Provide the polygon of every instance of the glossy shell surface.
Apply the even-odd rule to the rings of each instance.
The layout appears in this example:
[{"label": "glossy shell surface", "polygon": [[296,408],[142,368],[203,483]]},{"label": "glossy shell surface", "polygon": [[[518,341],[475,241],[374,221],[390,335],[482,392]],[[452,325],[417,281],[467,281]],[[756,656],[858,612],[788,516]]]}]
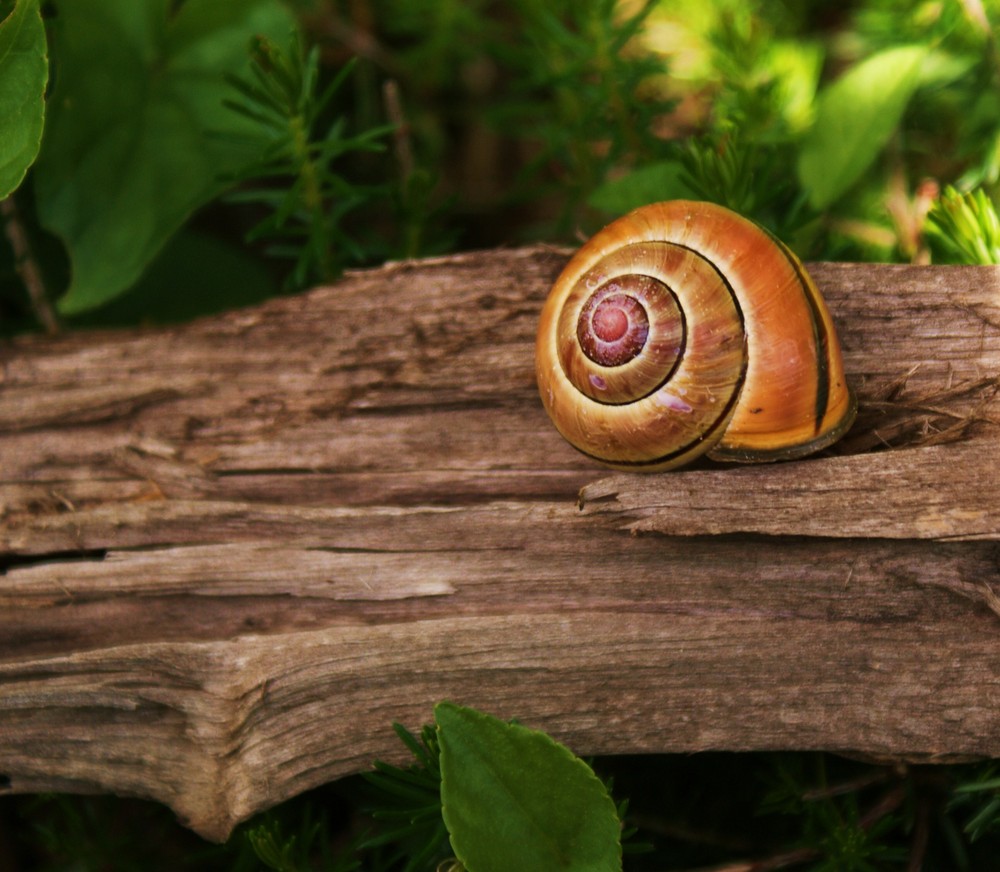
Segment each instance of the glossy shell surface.
[{"label": "glossy shell surface", "polygon": [[855,417],[855,401],[844,376],[840,348],[828,310],[810,277],[792,251],[756,224],[720,206],[689,201],[670,201],[639,208],[601,230],[574,255],[556,282],[542,311],[536,347],[536,369],[541,399],[557,428],[569,442],[594,459],[624,469],[647,470],[670,469],[710,451],[713,458],[749,462],[796,458],[828,446],[846,432]]}]

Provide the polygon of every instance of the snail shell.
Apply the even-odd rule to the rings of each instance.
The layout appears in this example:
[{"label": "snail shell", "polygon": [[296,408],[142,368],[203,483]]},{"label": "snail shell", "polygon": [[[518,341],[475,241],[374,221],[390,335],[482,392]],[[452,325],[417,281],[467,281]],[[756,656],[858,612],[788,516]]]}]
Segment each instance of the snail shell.
[{"label": "snail shell", "polygon": [[707,202],[669,201],[639,208],[601,230],[574,255],[556,282],[542,311],[536,347],[536,374],[543,403],[560,433],[581,452],[611,466],[636,471],[670,469],[706,453],[714,459],[758,462],[800,457],[831,445],[845,433],[855,418],[856,403],[844,377],[841,353],[832,321],[818,290],[793,252],[761,227],[727,209]]}]

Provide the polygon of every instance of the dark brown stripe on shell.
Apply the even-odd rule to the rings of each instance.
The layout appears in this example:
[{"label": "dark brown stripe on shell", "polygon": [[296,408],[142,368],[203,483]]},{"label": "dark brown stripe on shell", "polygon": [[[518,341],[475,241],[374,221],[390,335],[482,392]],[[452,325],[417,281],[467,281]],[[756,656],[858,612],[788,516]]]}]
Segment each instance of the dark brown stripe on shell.
[{"label": "dark brown stripe on shell", "polygon": [[830,394],[830,369],[829,358],[830,340],[816,295],[818,292],[799,261],[785,244],[763,228],[776,243],[795,273],[807,300],[812,324],[816,355],[817,388],[814,412],[814,434],[818,435],[829,406]]}]

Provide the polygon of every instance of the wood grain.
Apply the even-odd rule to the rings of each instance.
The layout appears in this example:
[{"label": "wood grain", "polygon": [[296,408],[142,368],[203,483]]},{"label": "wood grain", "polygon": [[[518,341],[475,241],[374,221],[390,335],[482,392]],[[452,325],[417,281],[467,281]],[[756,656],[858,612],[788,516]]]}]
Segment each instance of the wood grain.
[{"label": "wood grain", "polygon": [[757,467],[712,465],[650,477],[609,474],[564,445],[546,418],[535,391],[532,354],[536,316],[567,252],[530,247],[398,264],[350,275],[337,285],[183,326],[19,339],[0,345],[0,791],[110,791],[159,799],[205,837],[223,839],[237,822],[300,791],[405,753],[391,730],[393,720],[418,728],[444,697],[548,730],[581,754],[813,748],[924,762],[1000,755],[1000,482],[995,461],[1000,442],[1000,272],[991,268],[813,265],[840,332],[848,375],[859,395],[859,420],[845,441],[819,458]]}]

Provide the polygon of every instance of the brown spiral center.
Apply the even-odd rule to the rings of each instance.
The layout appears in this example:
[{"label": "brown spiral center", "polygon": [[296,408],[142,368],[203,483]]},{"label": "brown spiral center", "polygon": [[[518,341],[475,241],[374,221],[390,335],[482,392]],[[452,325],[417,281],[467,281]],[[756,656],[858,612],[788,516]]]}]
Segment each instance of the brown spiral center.
[{"label": "brown spiral center", "polygon": [[620,366],[636,358],[645,346],[649,333],[649,320],[646,310],[640,301],[633,296],[623,293],[615,284],[604,287],[590,297],[580,313],[577,328],[577,336],[581,347],[588,358],[599,365],[609,367]]},{"label": "brown spiral center", "polygon": [[659,278],[636,272],[637,265],[651,261],[654,271],[662,258],[664,246],[627,245],[613,253],[575,280],[560,309],[556,341],[558,359],[565,376],[579,393],[602,404],[619,405],[632,403],[649,396],[666,383],[682,358],[686,342],[685,316],[672,289]]}]

